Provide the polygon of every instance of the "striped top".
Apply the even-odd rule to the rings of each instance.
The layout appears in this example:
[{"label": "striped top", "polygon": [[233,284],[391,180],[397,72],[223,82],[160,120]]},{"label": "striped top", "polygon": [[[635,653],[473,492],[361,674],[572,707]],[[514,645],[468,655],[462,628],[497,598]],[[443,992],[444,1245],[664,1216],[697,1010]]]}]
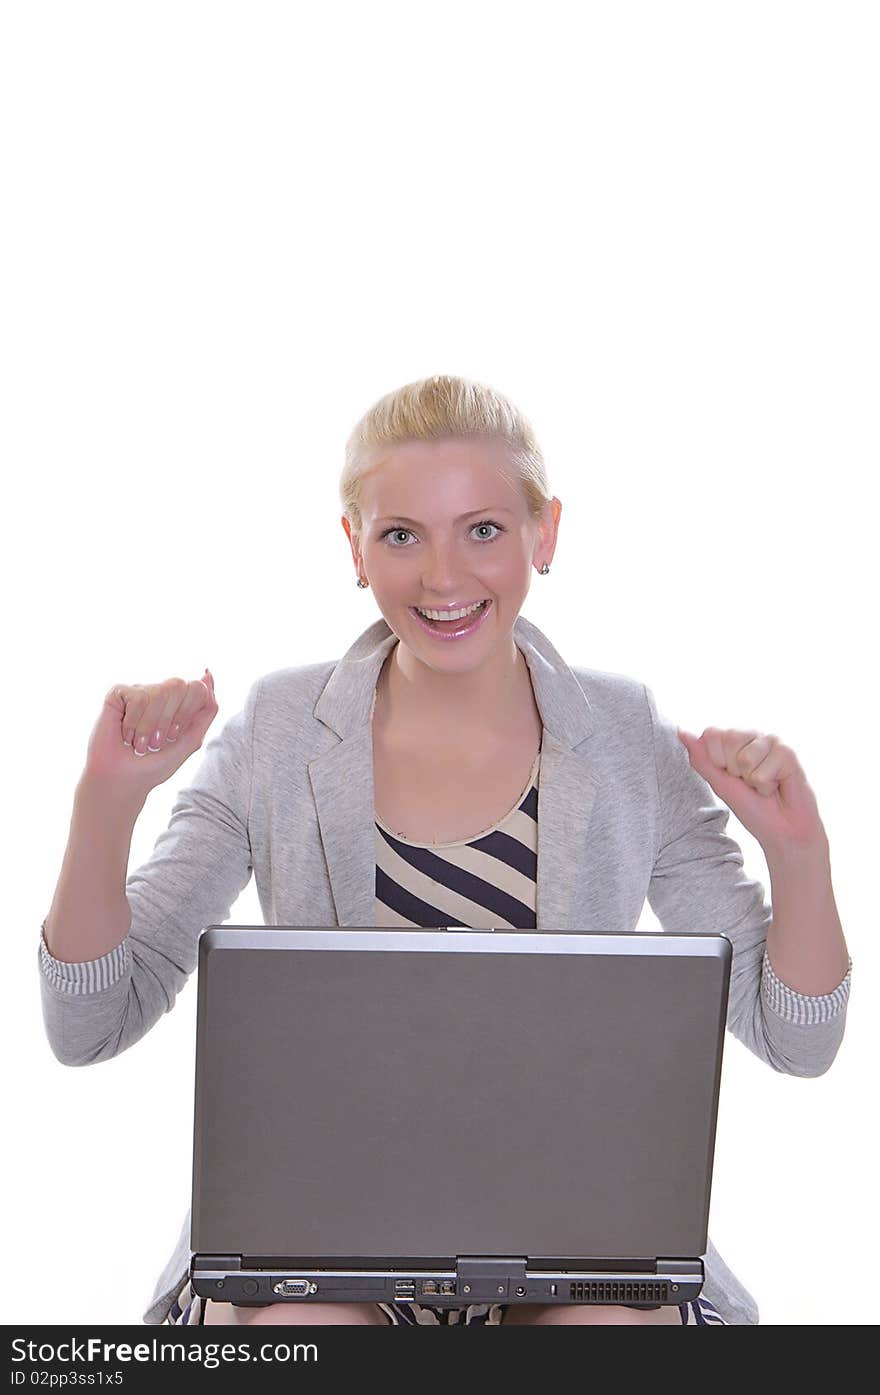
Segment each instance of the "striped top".
[{"label": "striped top", "polygon": [[[497,823],[466,840],[443,843],[420,843],[390,829],[376,814],[376,928],[405,928],[536,929],[538,818],[538,792],[541,751],[540,747],[525,786],[512,808]],[[841,985],[826,995],[803,995],[782,982],[774,972],[765,948],[761,976],[762,997],[771,1009],[792,1024],[807,1025],[830,1021],[846,1007],[850,992],[852,959]],[[127,972],[126,939],[98,960],[70,963],[54,958],[45,943],[45,920],[41,928],[39,955],[41,970],[53,987],[67,994],[86,995],[108,989]]]},{"label": "striped top", "polygon": [[426,928],[459,927],[474,929],[536,929],[538,778],[541,753],[540,747],[525,786],[511,809],[499,821],[469,839],[446,843],[420,843],[392,830],[376,815],[376,926],[383,928],[416,927]]}]

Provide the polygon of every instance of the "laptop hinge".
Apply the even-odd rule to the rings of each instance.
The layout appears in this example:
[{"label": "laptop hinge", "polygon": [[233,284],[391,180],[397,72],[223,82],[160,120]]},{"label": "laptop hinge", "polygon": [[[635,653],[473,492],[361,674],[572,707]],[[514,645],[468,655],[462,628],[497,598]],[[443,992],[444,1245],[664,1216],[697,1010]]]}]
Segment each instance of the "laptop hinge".
[{"label": "laptop hinge", "polygon": [[517,1285],[526,1292],[526,1257],[501,1258],[497,1257],[488,1258],[472,1256],[456,1258],[457,1290],[470,1303],[505,1303]]},{"label": "laptop hinge", "polygon": [[672,1259],[665,1258],[656,1260],[656,1272],[658,1277],[674,1274],[678,1276],[683,1275],[691,1275],[694,1279],[702,1284],[705,1280],[705,1268],[701,1258]]}]

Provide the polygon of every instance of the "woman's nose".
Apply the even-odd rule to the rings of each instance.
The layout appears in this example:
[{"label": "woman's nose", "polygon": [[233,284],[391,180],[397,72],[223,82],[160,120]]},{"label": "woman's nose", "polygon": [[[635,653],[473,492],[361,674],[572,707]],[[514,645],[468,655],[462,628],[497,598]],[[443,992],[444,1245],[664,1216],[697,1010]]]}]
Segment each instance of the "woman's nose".
[{"label": "woman's nose", "polygon": [[447,593],[454,585],[458,574],[452,558],[446,551],[434,553],[427,561],[422,569],[422,585],[426,594]]}]

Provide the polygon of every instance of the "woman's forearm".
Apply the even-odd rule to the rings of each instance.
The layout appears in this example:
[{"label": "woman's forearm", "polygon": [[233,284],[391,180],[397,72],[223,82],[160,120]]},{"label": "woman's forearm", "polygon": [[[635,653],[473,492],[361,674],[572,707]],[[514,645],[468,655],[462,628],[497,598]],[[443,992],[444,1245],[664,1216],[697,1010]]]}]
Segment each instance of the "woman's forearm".
[{"label": "woman's forearm", "polygon": [[76,790],[68,842],[44,933],[48,950],[55,958],[67,962],[82,962],[100,958],[116,947],[124,938],[131,926],[131,913],[125,892],[131,837],[143,804],[131,805],[108,796],[106,792],[81,781]]},{"label": "woman's forearm", "polygon": [[771,884],[772,922],[767,933],[767,952],[772,968],[781,981],[797,992],[807,995],[822,995],[833,992],[841,983],[848,970],[849,955],[833,892],[828,843],[824,842],[811,849],[799,849],[768,861]]}]

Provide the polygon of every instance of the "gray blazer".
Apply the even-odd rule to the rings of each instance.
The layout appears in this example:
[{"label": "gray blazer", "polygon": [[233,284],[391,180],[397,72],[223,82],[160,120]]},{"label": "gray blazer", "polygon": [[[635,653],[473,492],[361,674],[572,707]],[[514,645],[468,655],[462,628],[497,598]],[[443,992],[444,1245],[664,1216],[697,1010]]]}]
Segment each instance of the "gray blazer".
[{"label": "gray blazer", "polygon": [[[127,877],[126,894],[132,913],[131,931],[109,955],[86,964],[65,964],[50,956],[41,933],[39,951],[41,998],[48,1041],[58,1060],[73,1066],[108,1060],[133,1045],[169,1010],[196,965],[198,939],[205,926],[224,922],[253,871],[266,924],[373,927],[376,918],[371,706],[379,671],[397,638],[382,618],[363,632],[340,660],[278,670],[257,680],[240,709],[207,744],[192,784],[182,790],[148,861]],[[658,713],[651,690],[627,676],[568,666],[544,634],[520,615],[513,636],[526,660],[544,730],[538,785],[537,930],[615,932],[636,929],[646,897],[665,932],[724,932],[733,944],[728,1029],[776,1071],[799,1076],[818,1076],[832,1064],[844,1031],[849,975],[833,994],[812,998],[795,993],[777,980],[764,956],[771,911],[760,883],[745,876],[740,848],[724,831],[730,814],[690,764],[673,722]],[[759,1318],[754,1300],[729,1271],[709,1241],[705,1293],[729,1323],[754,1324]],[[190,1259],[188,1213],[172,1256],[156,1285],[144,1322],[160,1324],[186,1278]]]}]

